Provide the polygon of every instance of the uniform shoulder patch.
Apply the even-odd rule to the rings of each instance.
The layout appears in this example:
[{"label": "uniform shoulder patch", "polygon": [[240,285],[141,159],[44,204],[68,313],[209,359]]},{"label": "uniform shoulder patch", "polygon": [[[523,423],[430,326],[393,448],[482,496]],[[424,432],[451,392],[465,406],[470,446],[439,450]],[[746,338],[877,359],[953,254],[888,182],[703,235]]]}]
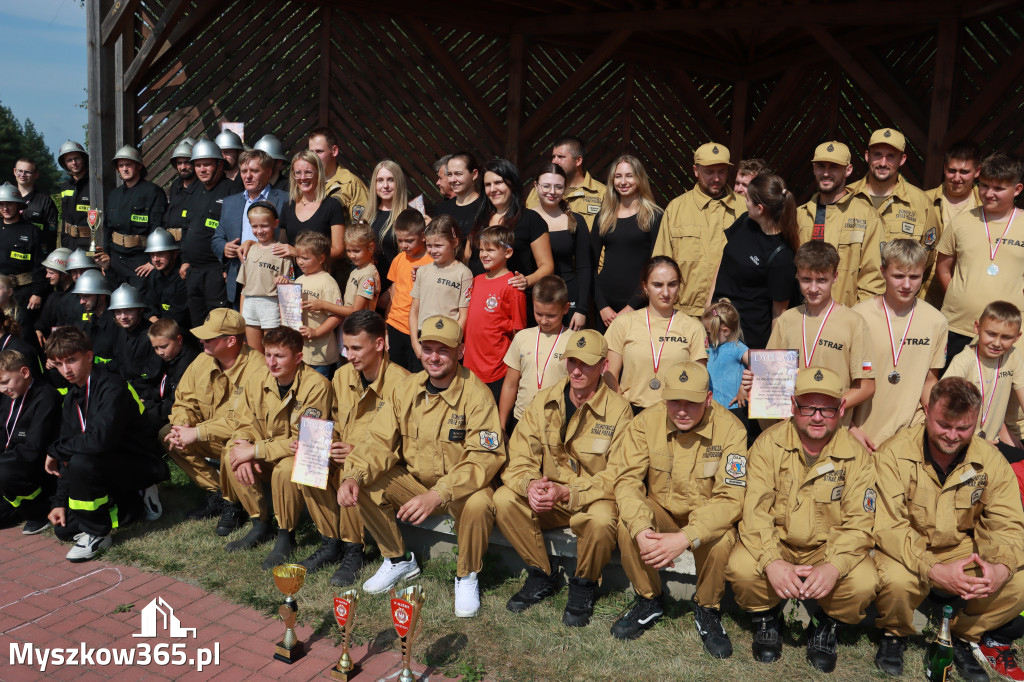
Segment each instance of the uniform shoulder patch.
[{"label": "uniform shoulder patch", "polygon": [[729,477],[736,479],[745,477],[746,472],[747,460],[745,456],[733,453],[728,455],[726,459],[726,472]]},{"label": "uniform shoulder patch", "polygon": [[317,408],[312,407],[308,407],[302,412],[303,416],[306,416],[319,419],[322,415],[322,411]]},{"label": "uniform shoulder patch", "polygon": [[481,431],[479,434],[480,445],[485,449],[492,451],[497,449],[500,443],[498,434],[493,431]]},{"label": "uniform shoulder patch", "polygon": [[863,509],[870,513],[875,513],[876,507],[876,502],[877,494],[875,490],[871,488],[866,488],[863,499]]},{"label": "uniform shoulder patch", "polygon": [[924,246],[929,250],[933,248],[937,240],[937,231],[936,227],[932,227],[927,230],[924,236]]}]

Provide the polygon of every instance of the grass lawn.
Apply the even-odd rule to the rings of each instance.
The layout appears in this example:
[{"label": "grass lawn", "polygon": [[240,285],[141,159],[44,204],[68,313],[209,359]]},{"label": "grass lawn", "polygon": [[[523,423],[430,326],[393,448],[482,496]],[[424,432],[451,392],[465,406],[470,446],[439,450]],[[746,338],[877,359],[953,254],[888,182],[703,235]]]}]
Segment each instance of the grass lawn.
[{"label": "grass lawn", "polygon": [[[695,630],[688,602],[669,601],[663,621],[635,642],[619,642],[608,633],[612,622],[633,601],[630,589],[600,595],[591,626],[575,630],[563,626],[560,619],[566,600],[566,591],[520,615],[508,613],[503,604],[521,585],[521,577],[508,578],[491,560],[482,573],[482,608],[477,618],[459,619],[453,613],[454,556],[424,562],[422,576],[414,581],[424,585],[426,600],[412,654],[420,664],[436,666],[447,675],[462,675],[468,680],[665,680],[829,680],[856,681],[887,678],[872,665],[875,647],[868,630],[850,629],[843,635],[837,671],[828,675],[815,672],[805,661],[801,627],[792,623],[788,629],[783,660],[771,665],[756,664],[751,657],[749,619],[739,613],[727,613],[723,621],[734,643],[734,657],[720,662],[707,655]],[[274,587],[271,574],[258,568],[270,545],[251,551],[227,555],[222,548],[226,540],[213,534],[214,521],[183,522],[182,511],[200,503],[199,493],[184,481],[184,475],[172,464],[173,480],[161,488],[166,515],[154,524],[140,523],[122,530],[104,558],[177,577],[272,616],[284,597]],[[325,638],[341,641],[332,612],[334,588],[328,584],[332,569],[311,576],[298,594],[300,619]],[[376,647],[398,649],[386,595],[362,595],[357,614],[355,643],[372,642]],[[923,641],[917,638],[907,649],[905,681],[923,679]],[[307,520],[297,533],[300,546],[293,559],[301,560],[316,547],[320,536]],[[359,582],[371,576],[381,562],[374,548],[367,547],[368,561]]]}]

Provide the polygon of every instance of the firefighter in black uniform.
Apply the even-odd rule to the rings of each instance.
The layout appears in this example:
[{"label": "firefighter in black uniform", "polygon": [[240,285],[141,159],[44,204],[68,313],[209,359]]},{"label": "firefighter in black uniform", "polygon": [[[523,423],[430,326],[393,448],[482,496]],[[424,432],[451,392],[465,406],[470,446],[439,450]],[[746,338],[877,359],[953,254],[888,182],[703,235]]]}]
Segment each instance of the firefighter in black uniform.
[{"label": "firefighter in black uniform", "polygon": [[113,313],[109,308],[110,292],[106,285],[105,279],[99,270],[88,270],[82,274],[76,282],[73,292],[79,299],[81,314],[72,321],[72,325],[86,332],[90,338],[93,357],[96,364],[108,365],[111,370],[117,372],[114,350],[117,338],[117,325]]},{"label": "firefighter in black uniform", "polygon": [[67,248],[61,247],[50,252],[42,262],[44,273],[49,289],[39,317],[35,324],[35,331],[40,347],[45,343],[45,339],[58,324],[58,320],[62,319],[62,309],[73,295],[72,290],[74,282],[67,269],[68,259],[71,252]]},{"label": "firefighter in black uniform", "polygon": [[230,307],[226,290],[223,267],[212,249],[211,240],[220,220],[223,198],[237,191],[234,184],[224,177],[224,162],[219,147],[209,140],[201,139],[193,146],[192,159],[197,177],[201,183],[187,205],[188,227],[181,244],[181,271],[185,276],[190,315],[192,320],[204,320],[209,311],[215,308]]},{"label": "firefighter in black uniform", "polygon": [[144,275],[152,269],[144,250],[146,239],[155,227],[163,225],[167,202],[166,196],[161,188],[145,179],[146,172],[140,153],[132,146],[124,146],[114,155],[114,164],[123,183],[108,195],[105,208],[103,236],[103,253],[97,255],[97,261],[106,271],[108,282],[112,287],[131,281],[133,277]]},{"label": "firefighter in black uniform", "polygon": [[177,175],[171,183],[168,189],[168,204],[163,227],[173,236],[176,242],[180,243],[188,222],[187,215],[187,203],[197,188],[202,184],[198,182],[191,160],[191,152],[195,141],[191,137],[187,137],[174,147],[171,154],[171,161],[176,170]]},{"label": "firefighter in black uniform", "polygon": [[147,307],[146,315],[151,322],[155,322],[157,318],[167,318],[174,319],[182,329],[190,329],[190,321],[186,285],[179,272],[179,257],[180,247],[169,233],[161,228],[155,228],[147,241],[146,252],[154,269],[141,280],[139,288]]},{"label": "firefighter in black uniform", "polygon": [[30,159],[22,158],[16,162],[14,171],[18,190],[26,204],[22,212],[23,219],[37,227],[43,235],[44,253],[48,254],[56,247],[58,215],[56,206],[52,198],[47,194],[38,191],[34,185],[39,176],[36,163]]},{"label": "firefighter in black uniform", "polygon": [[154,351],[161,360],[158,378],[153,387],[142,395],[147,420],[158,430],[167,428],[161,435],[165,436],[170,430],[169,418],[175,399],[176,388],[185,372],[198,355],[197,349],[185,340],[185,331],[174,319],[163,318],[150,325],[148,332],[148,337]]},{"label": "firefighter in black uniform", "polygon": [[48,285],[45,279],[43,265],[43,234],[33,225],[22,219],[21,210],[25,201],[13,185],[5,183],[0,188],[0,215],[2,219],[0,230],[0,273],[12,278],[15,285],[13,297],[24,312],[24,330],[30,339],[34,338],[34,326],[41,310]]},{"label": "firefighter in black uniform", "polygon": [[77,249],[88,250],[91,240],[90,232],[87,221],[87,214],[90,205],[88,172],[89,158],[83,146],[79,143],[68,140],[61,147],[59,151],[58,162],[70,176],[60,187],[62,214],[61,245],[73,250]]},{"label": "firefighter in black uniform", "polygon": [[259,139],[252,148],[263,151],[274,159],[274,164],[270,182],[271,188],[280,190],[288,193],[290,189],[290,181],[289,174],[284,171],[288,157],[279,138],[272,134],[268,134]]},{"label": "firefighter in black uniform", "polygon": [[136,287],[125,284],[116,289],[111,295],[109,309],[113,314],[117,326],[114,350],[114,362],[122,378],[140,395],[147,393],[156,386],[160,376],[161,360],[155,352],[147,334],[152,323],[142,315],[147,307]]}]

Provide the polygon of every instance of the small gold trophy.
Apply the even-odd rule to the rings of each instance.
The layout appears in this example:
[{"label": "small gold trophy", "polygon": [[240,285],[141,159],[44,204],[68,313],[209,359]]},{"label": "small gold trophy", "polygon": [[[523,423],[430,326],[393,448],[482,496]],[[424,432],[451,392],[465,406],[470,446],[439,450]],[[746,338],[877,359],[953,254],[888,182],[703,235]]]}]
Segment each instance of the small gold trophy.
[{"label": "small gold trophy", "polygon": [[305,567],[295,564],[283,564],[274,568],[273,573],[275,584],[278,590],[286,595],[285,603],[280,606],[279,613],[287,626],[283,640],[277,643],[274,658],[290,664],[301,658],[304,654],[303,644],[298,640],[294,630],[298,608],[294,596],[302,587],[306,573]]},{"label": "small gold trophy", "polygon": [[87,213],[87,223],[90,230],[91,240],[87,254],[91,257],[95,256],[96,250],[96,243],[97,231],[101,222],[103,211],[98,209],[94,209],[90,208]]},{"label": "small gold trophy", "polygon": [[413,682],[414,678],[411,668],[411,643],[414,636],[424,598],[422,585],[414,585],[398,591],[393,586],[390,591],[393,622],[397,633],[401,640],[403,668],[398,678],[399,682]]},{"label": "small gold trophy", "polygon": [[356,610],[359,599],[358,590],[352,589],[334,597],[334,614],[342,632],[342,654],[340,660],[331,671],[331,678],[347,681],[352,676],[357,673],[357,668],[353,663],[349,651],[351,634],[355,624]]}]

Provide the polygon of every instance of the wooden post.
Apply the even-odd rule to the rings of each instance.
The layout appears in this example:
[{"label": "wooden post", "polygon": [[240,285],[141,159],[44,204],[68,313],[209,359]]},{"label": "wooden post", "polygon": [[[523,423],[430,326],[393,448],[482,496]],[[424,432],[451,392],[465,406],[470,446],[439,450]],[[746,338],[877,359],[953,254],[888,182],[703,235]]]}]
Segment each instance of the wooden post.
[{"label": "wooden post", "polygon": [[746,120],[746,111],[749,88],[749,82],[745,80],[734,82],[730,141],[729,145],[731,157],[734,167],[743,158]]},{"label": "wooden post", "polygon": [[319,127],[329,127],[330,75],[331,53],[331,42],[330,38],[331,30],[332,11],[330,6],[321,6],[320,11],[321,20],[320,33],[320,64],[319,103]]},{"label": "wooden post", "polygon": [[113,188],[113,174],[104,172],[109,168],[115,149],[115,100],[113,83],[122,76],[114,73],[115,58],[113,45],[104,45],[101,40],[102,19],[110,10],[113,0],[87,0],[87,16],[88,128],[89,176],[90,180],[90,206],[103,209],[106,192]]},{"label": "wooden post", "polygon": [[958,24],[954,19],[948,19],[938,25],[933,89],[931,103],[927,145],[925,160],[924,180],[927,187],[940,182],[942,177],[942,162],[945,143],[945,136],[949,127],[951,103],[956,60]]},{"label": "wooden post", "polygon": [[520,143],[520,129],[522,112],[523,90],[525,67],[525,36],[520,32],[511,37],[509,53],[509,80],[507,97],[506,118],[505,158],[518,166],[518,158]]},{"label": "wooden post", "polygon": [[114,113],[115,149],[125,145],[135,145],[136,138],[135,119],[135,99],[133,90],[127,90],[124,80],[120,76],[131,62],[134,45],[134,32],[129,24],[128,30],[116,37],[114,48],[114,72],[118,77],[113,78],[114,86],[114,99],[115,109]]},{"label": "wooden post", "polygon": [[627,153],[631,146],[632,128],[632,115],[634,106],[635,74],[635,64],[630,62],[627,67],[625,78],[625,89],[623,107],[622,146],[618,153]]}]

